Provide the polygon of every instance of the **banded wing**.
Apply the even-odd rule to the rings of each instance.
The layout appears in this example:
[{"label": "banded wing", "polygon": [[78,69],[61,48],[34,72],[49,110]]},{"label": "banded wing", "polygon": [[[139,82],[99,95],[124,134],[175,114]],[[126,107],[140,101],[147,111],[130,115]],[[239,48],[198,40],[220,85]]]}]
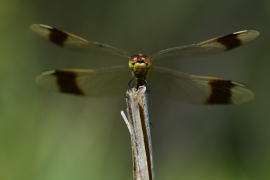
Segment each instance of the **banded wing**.
[{"label": "banded wing", "polygon": [[152,75],[150,79],[152,91],[157,91],[167,97],[178,100],[183,102],[197,104],[239,104],[250,101],[254,98],[253,92],[244,85],[239,83],[223,79],[211,77],[207,77],[191,75],[183,74],[169,69],[157,67],[153,67]]},{"label": "banded wing", "polygon": [[94,53],[98,53],[114,55],[125,58],[129,58],[130,57],[129,53],[126,52],[120,49],[107,45],[99,43],[86,40],[80,37],[74,35],[70,33],[63,31],[57,29],[46,25],[38,24],[32,24],[30,27],[31,30],[42,37],[62,47],[64,47],[73,50],[90,52]]},{"label": "banded wing", "polygon": [[163,50],[155,53],[151,56],[150,57],[153,61],[169,57],[179,57],[198,56],[207,55],[219,53],[227,51],[235,48],[245,44],[255,39],[259,36],[259,32],[254,30],[242,30],[244,31],[239,31],[234,33],[222,36],[215,38],[196,44],[195,44],[184,46],[177,47]]},{"label": "banded wing", "polygon": [[92,70],[69,69],[63,70],[53,70],[44,72],[39,75],[36,79],[36,83],[41,86],[47,89],[56,91],[60,92],[84,96],[103,96],[120,95],[124,95],[128,87],[128,83],[132,76],[130,69],[125,66],[117,66],[115,67],[107,68],[95,70],[91,69]]}]

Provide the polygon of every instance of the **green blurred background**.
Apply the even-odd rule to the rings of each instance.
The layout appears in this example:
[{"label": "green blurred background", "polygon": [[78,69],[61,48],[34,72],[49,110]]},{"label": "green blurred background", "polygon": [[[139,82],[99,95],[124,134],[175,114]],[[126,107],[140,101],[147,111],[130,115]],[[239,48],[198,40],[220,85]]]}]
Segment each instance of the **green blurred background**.
[{"label": "green blurred background", "polygon": [[207,179],[236,180],[270,179],[270,80],[270,0],[255,1],[251,0],[225,1],[202,0],[133,1],[123,0],[113,1],[109,0],[105,1],[23,0],[0,0],[0,30],[1,34],[0,61],[0,180],[69,180],[108,179],[112,180],[132,179],[132,163],[129,133],[119,111],[126,109],[124,96],[118,97],[85,98],[51,92],[37,86],[34,81],[37,74],[45,70],[67,68],[99,68],[128,63],[120,59],[69,51],[51,44],[32,33],[28,26],[33,23],[44,23],[71,32],[87,39],[121,48],[133,54],[139,53],[150,54],[163,49],[200,42],[218,36],[245,29],[253,29],[261,32],[259,39],[241,48],[222,54],[204,57],[178,59],[154,64],[193,74],[219,77],[234,80],[248,85],[254,92],[256,96],[252,102],[237,106],[194,106],[161,97],[152,90],[150,101],[151,121],[154,126],[152,130],[156,179],[165,180],[202,180]]}]

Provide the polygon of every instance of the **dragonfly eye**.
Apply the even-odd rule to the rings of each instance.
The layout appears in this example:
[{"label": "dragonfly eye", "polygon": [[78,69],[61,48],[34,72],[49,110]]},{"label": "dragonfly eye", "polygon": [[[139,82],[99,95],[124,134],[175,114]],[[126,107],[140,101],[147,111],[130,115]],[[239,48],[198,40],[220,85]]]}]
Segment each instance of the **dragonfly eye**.
[{"label": "dragonfly eye", "polygon": [[140,57],[143,62],[147,64],[150,63],[150,58],[149,57],[145,55],[141,55]]},{"label": "dragonfly eye", "polygon": [[129,61],[133,64],[137,62],[140,58],[140,56],[138,55],[135,55],[131,56]]},{"label": "dragonfly eye", "polygon": [[150,58],[149,57],[145,55],[140,54],[138,55],[134,55],[130,57],[130,62],[133,63],[139,62],[142,63],[142,62],[148,64],[150,62]]}]

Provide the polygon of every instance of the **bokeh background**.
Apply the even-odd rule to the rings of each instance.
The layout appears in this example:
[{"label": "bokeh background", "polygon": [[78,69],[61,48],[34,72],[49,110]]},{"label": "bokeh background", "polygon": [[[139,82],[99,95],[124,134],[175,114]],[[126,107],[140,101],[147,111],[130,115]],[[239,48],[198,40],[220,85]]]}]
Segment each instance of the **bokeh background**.
[{"label": "bokeh background", "polygon": [[270,0],[255,1],[251,0],[225,1],[202,0],[131,1],[125,0],[75,1],[53,0],[0,0],[0,30],[1,34],[0,57],[0,180],[69,180],[108,179],[112,180],[132,179],[132,160],[129,133],[119,111],[126,109],[124,96],[118,97],[82,98],[48,91],[37,86],[34,81],[35,76],[46,69],[76,68],[91,69],[126,64],[122,59],[74,52],[66,50],[49,43],[29,31],[29,25],[33,23],[43,23],[68,31],[87,39],[121,48],[133,54],[141,53],[150,54],[163,49],[200,42],[218,36],[246,29],[258,30],[261,34],[257,40],[241,48],[222,54],[204,57],[178,59],[154,64],[192,74],[219,77],[237,81],[248,85],[255,92],[256,98],[249,103],[237,106],[194,106],[161,97],[152,90],[150,97],[150,105],[151,121],[154,126],[152,130],[156,179],[165,180],[203,180],[207,179],[234,180],[270,179],[270,58]]}]

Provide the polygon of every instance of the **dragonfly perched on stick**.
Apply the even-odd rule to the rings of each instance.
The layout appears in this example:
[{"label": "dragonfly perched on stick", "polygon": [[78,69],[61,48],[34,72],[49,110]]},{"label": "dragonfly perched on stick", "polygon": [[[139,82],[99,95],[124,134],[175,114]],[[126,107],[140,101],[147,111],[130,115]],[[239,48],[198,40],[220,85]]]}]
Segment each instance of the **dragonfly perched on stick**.
[{"label": "dragonfly perched on stick", "polygon": [[214,38],[200,43],[172,48],[159,51],[150,56],[141,54],[131,55],[127,52],[117,48],[103,44],[87,40],[69,33],[46,25],[38,24],[34,24],[29,27],[33,32],[58,45],[69,49],[81,51],[94,52],[113,55],[128,60],[129,68],[125,66],[118,66],[100,69],[71,69],[53,70],[44,72],[39,75],[36,80],[37,84],[47,89],[72,94],[86,96],[123,95],[127,88],[127,84],[132,87],[137,87],[143,85],[148,86],[148,80],[152,89],[170,98],[189,103],[198,104],[239,104],[250,101],[254,98],[253,92],[243,84],[225,79],[210,77],[191,75],[178,72],[173,70],[160,67],[152,66],[152,62],[160,60],[169,59],[173,57],[183,57],[209,55],[224,52],[230,50],[245,44],[253,40],[259,36],[259,32],[254,30],[245,30]]}]

